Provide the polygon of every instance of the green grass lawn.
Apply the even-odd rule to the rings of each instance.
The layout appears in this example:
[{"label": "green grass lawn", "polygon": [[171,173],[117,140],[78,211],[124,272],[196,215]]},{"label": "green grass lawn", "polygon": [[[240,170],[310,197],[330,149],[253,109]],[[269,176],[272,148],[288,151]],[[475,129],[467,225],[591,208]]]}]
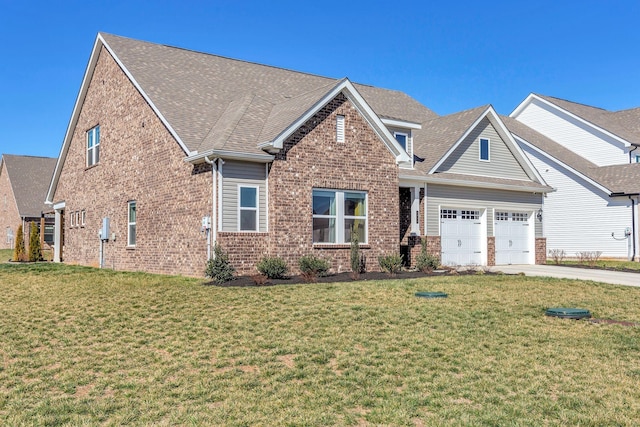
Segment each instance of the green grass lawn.
[{"label": "green grass lawn", "polygon": [[[428,426],[637,425],[640,415],[640,328],[544,317],[545,308],[561,306],[587,308],[597,317],[640,322],[640,289],[568,280],[483,275],[333,284],[288,285],[256,288],[223,288],[202,286],[202,280],[110,271],[51,264],[23,265],[1,264],[0,269],[0,425],[389,425]],[[415,291],[442,291],[450,294],[448,299],[427,300],[414,297]]]}]

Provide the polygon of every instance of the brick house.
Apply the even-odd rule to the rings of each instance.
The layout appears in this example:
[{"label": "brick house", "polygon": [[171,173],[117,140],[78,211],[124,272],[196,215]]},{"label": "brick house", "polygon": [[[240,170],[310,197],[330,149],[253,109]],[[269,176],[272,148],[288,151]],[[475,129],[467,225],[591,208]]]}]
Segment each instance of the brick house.
[{"label": "brick house", "polygon": [[[534,241],[544,242],[535,217],[549,188],[532,169],[492,108],[487,107],[470,114],[440,117],[404,93],[237,60],[100,33],[96,39],[46,199],[56,212],[56,242],[55,260],[120,269],[200,276],[215,241],[222,246],[240,273],[250,273],[263,255],[281,256],[294,268],[300,255],[313,253],[331,260],[334,271],[349,271],[349,230],[357,231],[369,270],[377,269],[377,257],[403,249],[409,259],[421,237],[430,242],[430,250],[447,256],[454,236],[466,250],[468,241],[480,246],[481,257],[449,256],[452,261],[490,265],[496,258],[495,230],[491,225],[497,208],[499,217],[511,226],[513,217],[527,225],[526,252],[533,254]],[[443,228],[439,217],[449,215]]]},{"label": "brick house", "polygon": [[29,223],[34,222],[40,227],[41,242],[43,246],[53,244],[53,217],[47,214],[51,209],[43,203],[56,162],[56,158],[3,154],[0,163],[0,229],[2,233],[0,240],[0,249],[13,249],[15,242],[15,237],[19,224],[23,226],[26,245],[28,246]]}]

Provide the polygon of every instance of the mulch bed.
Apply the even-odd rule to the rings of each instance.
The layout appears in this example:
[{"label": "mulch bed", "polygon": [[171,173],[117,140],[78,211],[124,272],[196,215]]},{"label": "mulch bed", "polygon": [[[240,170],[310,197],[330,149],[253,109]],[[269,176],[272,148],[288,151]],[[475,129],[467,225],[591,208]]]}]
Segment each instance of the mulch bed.
[{"label": "mulch bed", "polygon": [[[317,278],[315,282],[306,282],[303,277],[298,275],[290,277],[286,279],[269,279],[264,283],[257,284],[253,276],[239,276],[234,280],[222,283],[217,283],[212,281],[205,284],[209,286],[228,287],[249,287],[264,286],[287,285],[313,283],[331,283],[376,280],[401,279],[407,279],[451,275],[473,275],[477,274],[475,270],[472,269],[468,270],[458,270],[455,274],[448,270],[436,270],[429,273],[425,273],[418,271],[403,271],[393,276],[383,272],[368,272],[360,274],[359,278],[354,279],[350,272],[337,273]],[[483,274],[491,275],[497,273],[489,272]]]}]

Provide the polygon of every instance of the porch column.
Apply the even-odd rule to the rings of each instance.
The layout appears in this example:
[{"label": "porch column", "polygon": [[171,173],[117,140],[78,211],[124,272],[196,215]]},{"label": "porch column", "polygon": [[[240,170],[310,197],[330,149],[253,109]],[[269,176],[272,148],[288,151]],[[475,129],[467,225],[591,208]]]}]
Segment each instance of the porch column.
[{"label": "porch column", "polygon": [[54,205],[55,215],[54,245],[54,251],[53,262],[61,262],[62,240],[63,231],[62,227],[63,215],[63,211],[65,207],[65,203],[63,202]]},{"label": "porch column", "polygon": [[420,234],[419,216],[420,194],[420,188],[414,185],[411,189],[411,201],[412,199],[411,207],[411,234],[415,236],[419,236]]}]

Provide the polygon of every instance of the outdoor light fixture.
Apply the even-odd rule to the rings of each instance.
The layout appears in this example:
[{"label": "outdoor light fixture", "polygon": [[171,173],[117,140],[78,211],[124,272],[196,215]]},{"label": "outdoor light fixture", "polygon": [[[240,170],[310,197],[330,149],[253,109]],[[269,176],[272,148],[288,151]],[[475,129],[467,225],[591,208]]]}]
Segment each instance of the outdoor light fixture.
[{"label": "outdoor light fixture", "polygon": [[543,211],[541,207],[537,212],[536,216],[539,221],[542,221],[543,215]]}]

